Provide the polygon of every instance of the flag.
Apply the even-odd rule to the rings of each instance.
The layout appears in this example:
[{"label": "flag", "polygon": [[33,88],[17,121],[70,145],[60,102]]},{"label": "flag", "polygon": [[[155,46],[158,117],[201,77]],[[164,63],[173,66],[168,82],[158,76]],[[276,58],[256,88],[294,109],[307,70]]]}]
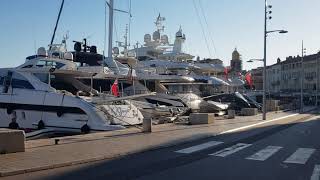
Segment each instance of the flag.
[{"label": "flag", "polygon": [[111,91],[114,96],[118,97],[119,95],[118,83],[118,79],[117,78],[111,87]]},{"label": "flag", "polygon": [[251,72],[248,72],[247,74],[246,72],[245,79],[247,83],[250,87],[251,90],[253,86],[253,84]]},{"label": "flag", "polygon": [[228,76],[229,70],[226,66],[224,69],[225,79],[228,80]]},{"label": "flag", "polygon": [[238,75],[240,80],[243,80],[244,78],[241,72],[239,72]]}]

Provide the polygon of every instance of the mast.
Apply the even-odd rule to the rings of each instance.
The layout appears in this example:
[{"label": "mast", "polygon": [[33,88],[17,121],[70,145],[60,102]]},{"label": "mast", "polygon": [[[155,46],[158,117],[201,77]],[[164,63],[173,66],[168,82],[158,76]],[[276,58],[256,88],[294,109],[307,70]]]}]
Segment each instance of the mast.
[{"label": "mast", "polygon": [[114,0],[110,0],[109,3],[109,33],[108,37],[109,35],[108,40],[108,61],[112,61],[112,45],[113,29],[113,4]]},{"label": "mast", "polygon": [[124,56],[127,57],[128,55],[128,24],[126,24],[125,34],[124,39],[125,39],[124,46]]},{"label": "mast", "polygon": [[54,30],[50,44],[49,50],[51,50],[52,45],[55,37],[55,35],[57,28],[60,18],[61,14],[64,4],[64,0],[62,0],[62,1],[58,15],[58,16],[55,26]]},{"label": "mast", "polygon": [[114,0],[110,0],[109,3],[107,0],[106,3],[109,7],[109,27],[108,32],[109,30],[108,37],[108,56],[105,62],[103,63],[110,64],[108,63],[113,63],[113,64],[117,69],[119,74],[120,72],[120,71],[117,63],[113,60],[112,53],[112,48],[113,32],[113,22],[114,6]]}]

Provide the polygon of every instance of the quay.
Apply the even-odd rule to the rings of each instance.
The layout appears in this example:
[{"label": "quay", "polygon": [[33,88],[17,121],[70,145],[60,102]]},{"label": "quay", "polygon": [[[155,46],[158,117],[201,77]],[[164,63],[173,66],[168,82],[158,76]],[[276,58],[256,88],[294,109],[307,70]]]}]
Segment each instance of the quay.
[{"label": "quay", "polygon": [[[264,128],[265,131],[278,127],[285,124],[296,123],[307,119],[317,114],[313,107],[307,107],[305,113],[300,114],[295,111],[279,112],[269,112],[266,121],[261,121],[261,114],[253,116],[237,116],[233,119],[223,119],[216,118],[214,123],[201,125],[169,124],[165,124],[153,126],[152,133],[144,133],[140,130],[136,128],[131,128],[115,131],[97,133],[62,137],[58,138],[31,140],[25,142],[25,152],[0,155],[0,177],[20,174],[74,165],[99,161],[106,161],[123,157],[142,152],[163,148],[220,135],[231,135],[236,132],[239,133],[244,130]],[[251,132],[246,137],[255,135],[255,131]],[[238,137],[238,133],[234,135]],[[244,138],[240,135],[239,138]]]}]

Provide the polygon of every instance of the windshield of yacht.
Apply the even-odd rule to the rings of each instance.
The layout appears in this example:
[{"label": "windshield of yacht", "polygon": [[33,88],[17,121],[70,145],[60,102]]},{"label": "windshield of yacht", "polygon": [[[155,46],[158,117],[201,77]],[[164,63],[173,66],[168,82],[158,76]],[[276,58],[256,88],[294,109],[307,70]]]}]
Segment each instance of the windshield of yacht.
[{"label": "windshield of yacht", "polygon": [[24,64],[19,67],[23,69],[32,68],[51,68],[60,69],[65,66],[66,66],[66,64],[61,62],[58,62],[54,60],[46,59],[32,59],[28,61]]},{"label": "windshield of yacht", "polygon": [[[57,90],[66,91],[72,93],[73,95],[77,95],[79,93],[84,96],[89,96],[90,94],[90,87],[87,86],[78,80],[73,77],[69,76],[65,76],[62,74],[49,74],[51,75],[44,73],[34,73],[35,76],[41,81],[47,84],[51,83],[50,84],[53,88]],[[50,77],[50,82],[49,80]]]}]

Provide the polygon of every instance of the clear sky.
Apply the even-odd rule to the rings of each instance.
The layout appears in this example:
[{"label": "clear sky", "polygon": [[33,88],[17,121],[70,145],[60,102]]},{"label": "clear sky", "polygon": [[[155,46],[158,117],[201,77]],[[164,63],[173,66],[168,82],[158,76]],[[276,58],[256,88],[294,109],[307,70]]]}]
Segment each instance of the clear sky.
[{"label": "clear sky", "polygon": [[[248,69],[262,65],[258,62],[254,63],[246,63],[245,61],[251,58],[263,58],[263,22],[264,0],[132,0],[131,41],[132,46],[137,40],[142,44],[144,33],[152,33],[155,29],[154,22],[159,12],[166,17],[165,26],[165,33],[173,40],[175,33],[181,25],[186,36],[185,51],[196,56],[204,57],[219,58],[223,60],[225,65],[229,65],[233,49],[237,47],[244,61],[244,68]],[[24,62],[25,57],[33,54],[38,47],[43,46],[47,47],[50,41],[60,5],[61,0],[0,0],[0,50],[1,56],[0,67],[9,67],[16,66]],[[320,0],[270,0],[268,4],[272,4],[273,18],[268,25],[268,30],[281,29],[289,30],[289,34],[270,34],[268,38],[267,64],[273,64],[279,56],[281,60],[290,55],[294,56],[301,53],[301,43],[303,39],[307,50],[307,54],[315,53],[320,50],[320,27],[319,14]],[[72,40],[80,40],[86,36],[90,44],[98,45],[98,51],[102,52],[103,48],[104,26],[104,0],[65,0],[65,4],[56,36],[55,42],[60,42],[64,33],[69,32],[69,50],[73,48]],[[126,14],[115,12],[114,40],[121,40],[125,30],[125,25],[129,22]],[[128,10],[130,0],[115,0],[115,8]],[[201,24],[204,26],[205,39],[202,31]],[[208,40],[209,52],[204,39]],[[198,17],[196,9],[198,10],[200,21]],[[206,15],[206,22],[203,15]]]}]

